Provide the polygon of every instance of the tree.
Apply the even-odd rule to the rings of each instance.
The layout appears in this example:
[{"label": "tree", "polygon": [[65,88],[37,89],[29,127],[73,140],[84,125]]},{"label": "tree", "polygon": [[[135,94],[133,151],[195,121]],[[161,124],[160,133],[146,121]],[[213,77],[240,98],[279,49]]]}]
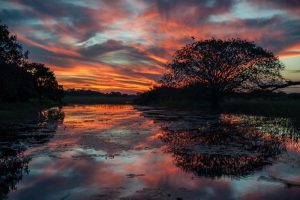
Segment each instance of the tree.
[{"label": "tree", "polygon": [[53,72],[47,67],[43,64],[39,63],[26,63],[24,67],[26,71],[30,74],[33,80],[34,86],[38,96],[39,101],[40,101],[44,98],[48,98],[52,100],[56,100],[61,101],[64,92],[63,91],[63,86],[59,85],[55,76]]},{"label": "tree", "polygon": [[64,94],[63,87],[59,85],[53,72],[42,64],[34,63],[30,63],[28,60],[28,51],[24,52],[22,46],[18,42],[16,36],[11,34],[8,29],[6,25],[0,25],[0,101],[23,101],[34,98],[38,96],[40,101],[43,98],[48,98],[52,100],[56,100],[60,101]]},{"label": "tree", "polygon": [[8,64],[2,61],[0,61],[0,101],[25,101],[36,96],[36,92],[33,86],[33,83],[30,74],[29,74],[22,68],[15,64]]},{"label": "tree", "polygon": [[0,101],[5,101],[26,100],[34,96],[35,92],[33,89],[33,85],[29,76],[22,68],[23,64],[27,61],[28,53],[23,51],[22,46],[18,42],[16,36],[11,34],[10,33],[6,25],[0,25]]},{"label": "tree", "polygon": [[168,86],[179,87],[196,84],[203,86],[208,90],[210,99],[213,106],[217,107],[224,94],[232,92],[250,92],[254,90],[267,89],[276,89],[300,83],[295,83],[284,79],[280,73],[285,67],[273,53],[258,46],[255,43],[240,39],[232,39],[222,40],[212,38],[212,39],[196,41],[188,44],[176,52],[172,60],[167,66],[169,72],[164,75],[162,79],[162,84]]},{"label": "tree", "polygon": [[22,47],[21,44],[18,43],[16,35],[14,35],[10,34],[10,33],[7,26],[5,25],[1,25],[0,23],[0,60],[8,64],[13,64],[22,65],[27,60],[28,56],[28,51],[26,51],[24,52]]}]

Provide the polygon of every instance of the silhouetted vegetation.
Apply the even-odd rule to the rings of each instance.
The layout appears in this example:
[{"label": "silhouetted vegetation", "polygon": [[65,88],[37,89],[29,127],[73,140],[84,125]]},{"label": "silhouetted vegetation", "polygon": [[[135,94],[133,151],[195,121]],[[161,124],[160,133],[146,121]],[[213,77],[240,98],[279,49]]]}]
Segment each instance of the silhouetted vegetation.
[{"label": "silhouetted vegetation", "polygon": [[54,135],[59,124],[63,122],[64,118],[64,114],[61,109],[57,108],[52,108],[54,109],[42,110],[32,113],[32,118],[24,120],[23,119],[23,123],[4,123],[1,120],[0,127],[0,133],[1,131],[0,140],[1,140],[0,149],[0,199],[6,199],[10,191],[17,189],[18,182],[22,180],[24,174],[29,172],[28,165],[31,159],[30,155],[25,155],[24,151],[35,146],[37,146],[49,141]]},{"label": "silhouetted vegetation", "polygon": [[139,95],[137,99],[135,99],[135,103],[137,104],[144,105],[158,105],[162,106],[171,105],[169,106],[176,105],[181,105],[183,106],[191,103],[196,104],[201,104],[205,103],[208,99],[208,91],[204,88],[200,86],[196,85],[189,85],[191,86],[177,87],[179,88],[167,86],[155,87],[152,89]]},{"label": "silhouetted vegetation", "polygon": [[39,100],[41,102],[42,98],[46,98],[57,101],[60,101],[64,95],[63,88],[61,85],[59,85],[53,72],[43,64],[37,63],[26,63],[24,67],[27,73],[31,75],[32,81]]},{"label": "silhouetted vegetation", "polygon": [[176,166],[180,167],[186,171],[194,172],[198,176],[210,177],[215,178],[225,176],[234,177],[241,177],[252,173],[257,170],[261,170],[266,165],[271,164],[270,159],[283,152],[285,149],[284,145],[275,137],[270,140],[266,140],[261,137],[261,133],[255,132],[249,128],[242,128],[236,125],[220,123],[218,122],[214,124],[211,124],[198,130],[186,131],[173,131],[166,129],[161,138],[168,146],[165,151],[173,154]]},{"label": "silhouetted vegetation", "polygon": [[[173,87],[165,86],[155,87],[150,90],[139,95],[135,102],[136,103],[142,105],[147,105],[172,106],[177,107],[186,105],[186,107],[190,107],[192,105],[196,106],[197,105],[205,105],[205,106],[209,105],[210,98],[208,89],[200,85],[188,85],[190,86],[177,87]],[[267,100],[271,99],[275,101],[290,100],[295,100],[300,99],[300,95],[296,93],[288,94],[281,92],[274,92],[267,90],[256,90],[251,92],[232,92],[224,94],[223,98],[229,100],[235,99],[242,100],[251,100],[262,99]]]},{"label": "silhouetted vegetation", "polygon": [[[183,47],[176,52],[171,62],[167,65],[168,71],[161,80],[162,88],[156,88],[141,95],[141,97],[136,102],[146,104],[150,102],[155,103],[158,101],[179,101],[183,99],[190,99],[190,101],[207,100],[214,107],[218,107],[219,103],[227,96],[246,93],[251,94],[257,94],[262,93],[263,95],[279,89],[300,83],[286,80],[282,77],[280,72],[284,69],[284,65],[279,60],[273,53],[258,46],[254,42],[238,39],[220,40],[214,39],[196,41]],[[184,98],[182,95],[188,95]]]},{"label": "silhouetted vegetation", "polygon": [[59,85],[53,72],[47,67],[43,64],[37,63],[31,63],[28,59],[28,51],[23,51],[21,44],[17,40],[17,36],[10,34],[10,33],[6,25],[0,25],[0,94],[0,101],[4,102],[5,101],[26,101],[30,99],[39,99],[40,101],[43,99],[49,99],[57,101],[60,101],[63,96],[63,89],[61,85]]},{"label": "silhouetted vegetation", "polygon": [[103,93],[98,91],[82,89],[68,89],[64,91],[65,96],[98,96],[115,97],[133,97],[136,95],[123,94],[125,93],[117,92]]},{"label": "silhouetted vegetation", "polygon": [[76,90],[78,89],[68,89],[64,91],[66,97],[67,96],[102,96],[105,94],[97,91],[90,90],[80,89]]},{"label": "silhouetted vegetation", "polygon": [[79,89],[70,89],[63,91],[65,92],[65,96],[63,100],[64,103],[69,104],[129,104],[133,102],[133,101],[136,97],[136,95],[122,94],[124,93],[116,92],[104,93],[96,91],[91,90]]}]

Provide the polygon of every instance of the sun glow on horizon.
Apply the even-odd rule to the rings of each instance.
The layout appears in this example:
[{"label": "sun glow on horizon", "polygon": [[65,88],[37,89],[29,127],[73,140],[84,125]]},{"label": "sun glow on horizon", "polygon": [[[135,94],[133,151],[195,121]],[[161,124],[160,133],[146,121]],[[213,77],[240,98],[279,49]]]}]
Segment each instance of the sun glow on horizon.
[{"label": "sun glow on horizon", "polygon": [[[30,51],[30,59],[34,62],[46,63],[55,73],[59,81],[65,88],[90,89],[106,92],[119,91],[132,94],[145,91],[156,85],[165,71],[164,67],[166,63],[170,61],[175,51],[190,41],[192,36],[198,39],[206,39],[211,37],[222,38],[240,37],[240,38],[255,41],[258,45],[275,52],[287,67],[283,74],[286,78],[300,81],[300,17],[299,6],[279,1],[273,2],[268,0],[258,1],[245,0],[241,1],[228,0],[224,1],[196,1],[192,0],[186,1],[101,1],[61,1],[55,0],[50,4],[46,2],[27,2],[14,0],[5,3],[0,9],[0,17],[3,23],[7,24],[17,36],[19,41]],[[249,10],[257,15],[247,14]]]}]

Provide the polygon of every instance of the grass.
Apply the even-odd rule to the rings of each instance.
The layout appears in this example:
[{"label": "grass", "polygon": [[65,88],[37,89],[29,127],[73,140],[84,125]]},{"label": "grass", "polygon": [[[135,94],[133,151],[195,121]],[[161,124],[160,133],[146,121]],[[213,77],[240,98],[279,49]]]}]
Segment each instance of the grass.
[{"label": "grass", "polygon": [[237,113],[257,115],[271,116],[280,117],[290,117],[298,119],[300,119],[300,100],[295,100],[285,98],[287,99],[248,99],[250,100],[242,99],[231,99],[224,101],[221,105],[221,110],[228,113]]},{"label": "grass", "polygon": [[205,101],[193,101],[185,100],[175,101],[171,100],[169,101],[165,101],[159,102],[155,104],[151,104],[148,106],[159,107],[163,107],[172,109],[187,110],[195,110],[203,109],[211,107],[210,106],[209,102]]},{"label": "grass", "polygon": [[78,104],[131,104],[133,100],[133,97],[118,97],[100,96],[67,96],[63,98],[63,103],[67,105]]},{"label": "grass", "polygon": [[48,101],[42,102],[32,101],[30,102],[12,102],[14,103],[6,102],[1,102],[0,105],[0,120],[1,122],[8,121],[18,121],[23,120],[21,121],[35,119],[37,116],[39,111],[48,108],[55,106],[59,105],[58,104],[53,102]]},{"label": "grass", "polygon": [[[244,114],[265,116],[276,117],[289,117],[297,119],[300,119],[300,99],[278,98],[253,98],[249,99],[241,98],[234,98],[230,99],[225,99],[220,105],[219,109],[217,109],[213,112],[220,112],[236,114]],[[149,106],[159,107],[163,107],[167,109],[183,110],[190,111],[188,110],[194,111],[192,110],[205,111],[211,111],[210,107],[210,103],[207,101],[201,101],[185,100],[179,101],[174,100],[170,101],[162,101],[156,104]]]}]

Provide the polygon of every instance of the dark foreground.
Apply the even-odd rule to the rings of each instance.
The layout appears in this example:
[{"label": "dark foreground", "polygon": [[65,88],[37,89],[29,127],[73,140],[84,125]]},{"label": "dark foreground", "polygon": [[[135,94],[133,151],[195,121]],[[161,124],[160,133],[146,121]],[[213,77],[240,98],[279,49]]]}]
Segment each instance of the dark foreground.
[{"label": "dark foreground", "polygon": [[116,199],[298,199],[300,194],[300,131],[299,122],[296,118],[264,117],[257,115],[234,114],[220,113],[171,111],[146,107],[136,107],[129,105],[82,105],[48,109],[37,113],[35,118],[16,122],[1,122],[0,127],[0,199]]}]

